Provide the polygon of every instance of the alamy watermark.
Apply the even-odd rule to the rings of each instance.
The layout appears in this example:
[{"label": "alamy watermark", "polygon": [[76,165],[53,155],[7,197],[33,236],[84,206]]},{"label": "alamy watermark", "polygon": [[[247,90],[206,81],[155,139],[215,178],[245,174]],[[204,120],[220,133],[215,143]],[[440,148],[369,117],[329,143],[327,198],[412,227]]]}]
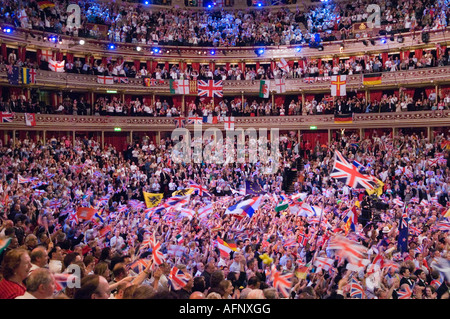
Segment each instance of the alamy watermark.
[{"label": "alamy watermark", "polygon": [[278,128],[271,128],[269,138],[267,128],[261,128],[257,130],[253,128],[244,129],[240,128],[231,130],[227,130],[224,136],[221,130],[217,128],[208,128],[203,131],[201,124],[194,125],[193,136],[187,128],[177,128],[172,132],[171,137],[175,144],[171,154],[171,160],[175,163],[198,163],[215,164],[224,165],[238,163],[246,163],[259,164],[259,172],[262,174],[274,174],[278,171],[279,165],[279,160],[281,156],[279,148],[280,141]]}]

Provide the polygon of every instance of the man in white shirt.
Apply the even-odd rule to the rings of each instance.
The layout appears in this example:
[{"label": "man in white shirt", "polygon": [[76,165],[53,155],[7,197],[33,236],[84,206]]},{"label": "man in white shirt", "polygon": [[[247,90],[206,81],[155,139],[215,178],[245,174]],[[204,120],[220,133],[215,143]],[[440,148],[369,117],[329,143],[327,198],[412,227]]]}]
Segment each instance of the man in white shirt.
[{"label": "man in white shirt", "polygon": [[110,243],[110,247],[120,252],[122,249],[124,245],[124,240],[120,235],[118,228],[115,232],[115,235],[111,238]]},{"label": "man in white shirt", "polygon": [[47,299],[53,296],[55,289],[55,281],[51,272],[47,269],[43,268],[40,268],[30,273],[26,280],[26,285],[27,289],[24,295],[14,298],[17,299]]}]

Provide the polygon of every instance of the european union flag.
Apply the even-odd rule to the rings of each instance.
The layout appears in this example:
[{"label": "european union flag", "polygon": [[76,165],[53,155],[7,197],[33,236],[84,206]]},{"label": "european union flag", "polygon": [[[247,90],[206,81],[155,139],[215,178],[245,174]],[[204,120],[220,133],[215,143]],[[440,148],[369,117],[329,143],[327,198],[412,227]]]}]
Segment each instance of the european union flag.
[{"label": "european union flag", "polygon": [[260,185],[254,182],[253,182],[246,180],[246,192],[247,196],[248,194],[261,195],[266,193],[261,189]]},{"label": "european union flag", "polygon": [[8,80],[11,85],[19,85],[19,68],[20,67],[16,66],[7,65],[8,76]]}]

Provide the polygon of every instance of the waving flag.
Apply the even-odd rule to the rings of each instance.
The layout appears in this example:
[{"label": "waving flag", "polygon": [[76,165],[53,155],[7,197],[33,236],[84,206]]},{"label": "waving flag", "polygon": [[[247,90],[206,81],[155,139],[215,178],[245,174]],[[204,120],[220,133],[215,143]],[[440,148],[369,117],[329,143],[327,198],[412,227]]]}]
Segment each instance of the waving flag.
[{"label": "waving flag", "polygon": [[287,273],[283,275],[278,271],[276,270],[275,266],[272,266],[273,287],[276,288],[283,298],[289,298],[293,280],[294,276],[294,273]]},{"label": "waving flag", "polygon": [[409,285],[405,284],[403,285],[402,285],[401,289],[400,289],[397,291],[398,299],[411,299],[412,293],[412,291]]},{"label": "waving flag", "polygon": [[175,290],[179,290],[186,286],[186,285],[192,277],[188,274],[186,274],[181,270],[176,267],[173,267],[170,272],[169,277],[169,281],[171,285],[171,287]]},{"label": "waving flag", "polygon": [[196,192],[201,196],[205,195],[210,196],[210,192],[209,194],[208,189],[200,185],[199,185],[192,181],[190,181],[189,188],[193,188],[194,190],[194,192]]},{"label": "waving flag", "polygon": [[65,72],[64,65],[65,67],[65,62],[64,60],[60,62],[56,61],[52,60],[54,59],[49,58],[48,65],[49,69],[54,72]]},{"label": "waving flag", "polygon": [[184,188],[186,189],[181,189],[173,192],[172,195],[173,197],[178,196],[187,196],[192,194],[195,190],[194,188]]},{"label": "waving flag", "polygon": [[362,189],[371,190],[375,189],[378,185],[375,177],[367,174],[360,173],[357,167],[351,163],[337,150],[335,153],[335,159],[333,169],[330,175],[332,177],[355,189]]},{"label": "waving flag", "polygon": [[219,238],[216,239],[217,248],[219,249],[220,255],[223,258],[229,258],[230,256],[231,251],[237,251],[237,247],[236,244],[230,244]]},{"label": "waving flag", "polygon": [[166,202],[162,205],[162,207],[167,208],[180,208],[187,204],[189,199],[189,196],[175,196],[168,198]]},{"label": "waving flag", "polygon": [[51,275],[53,275],[55,282],[55,290],[58,292],[63,291],[68,285],[68,283],[72,283],[79,279],[78,278],[76,275],[68,273],[54,273]]},{"label": "waving flag", "polygon": [[155,241],[155,239],[152,243],[152,251],[153,261],[154,261],[156,265],[161,265],[164,261],[164,256],[162,252],[161,251],[161,244],[158,242]]},{"label": "waving flag", "polygon": [[260,207],[262,199],[262,195],[257,197],[253,197],[248,199],[245,199],[230,207],[226,210],[225,214],[229,214],[241,216],[245,216],[245,215],[251,218],[256,210]]},{"label": "waving flag", "polygon": [[195,211],[192,209],[181,209],[180,214],[181,217],[187,217],[191,221],[195,214]]},{"label": "waving flag", "polygon": [[221,79],[220,81],[208,80],[207,81],[199,80],[198,83],[198,96],[215,97],[223,97],[223,82]]},{"label": "waving flag", "polygon": [[367,247],[364,246],[354,241],[348,239],[340,235],[336,235],[331,238],[328,245],[328,249],[332,250],[336,250],[336,255],[337,255],[345,259],[350,263],[356,265],[362,265],[362,261],[367,255]]},{"label": "waving flag", "polygon": [[212,204],[209,204],[209,205],[202,207],[198,210],[198,217],[201,219],[208,218],[213,212]]},{"label": "waving flag", "polygon": [[92,219],[97,212],[97,210],[93,208],[87,207],[78,207],[77,211],[76,212],[78,219],[88,220],[92,220]]},{"label": "waving flag", "polygon": [[317,267],[318,268],[328,271],[329,268],[333,266],[334,260],[330,258],[324,257],[316,257],[313,263],[313,265]]},{"label": "waving flag", "polygon": [[151,260],[140,258],[131,263],[132,264],[127,265],[128,269],[132,270],[134,273],[138,274],[145,270],[148,266]]},{"label": "waving flag", "polygon": [[245,182],[245,191],[246,195],[251,194],[258,195],[262,195],[266,193],[263,191],[258,183],[247,180]]},{"label": "waving flag", "polygon": [[289,65],[285,59],[283,58],[281,58],[280,63],[279,61],[278,65],[284,72],[288,73],[289,71]]},{"label": "waving flag", "polygon": [[18,183],[20,184],[33,182],[32,181],[35,179],[30,177],[26,178],[22,177],[19,173],[18,178]]},{"label": "waving flag", "polygon": [[156,206],[159,205],[163,198],[164,194],[160,193],[150,193],[143,191],[143,195],[147,208],[151,208]]},{"label": "waving flag", "polygon": [[365,297],[365,295],[363,287],[360,282],[359,282],[353,277],[352,277],[349,286],[350,284],[350,297],[353,298],[360,299],[364,299]]}]

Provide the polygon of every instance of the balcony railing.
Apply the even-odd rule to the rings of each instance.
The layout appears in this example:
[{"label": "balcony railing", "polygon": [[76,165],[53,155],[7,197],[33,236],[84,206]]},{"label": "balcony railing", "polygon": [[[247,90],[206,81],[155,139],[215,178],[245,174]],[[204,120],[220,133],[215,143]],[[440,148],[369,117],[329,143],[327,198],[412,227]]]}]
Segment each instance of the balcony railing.
[{"label": "balcony railing", "polygon": [[[142,78],[129,78],[129,84],[119,83],[110,84],[106,85],[98,83],[97,76],[93,75],[66,73],[58,73],[50,71],[37,70],[36,84],[30,86],[60,90],[92,91],[101,93],[105,93],[108,90],[116,90],[120,93],[135,94],[170,94],[169,80],[164,80],[164,82],[155,86],[145,87]],[[370,89],[379,89],[391,87],[420,86],[433,86],[437,84],[441,84],[450,83],[450,66],[443,67],[423,68],[418,69],[392,72],[383,72],[381,84],[372,86],[366,86]],[[319,77],[315,83],[306,83],[303,78],[286,79],[286,94],[297,94],[301,92],[326,92],[330,90],[330,80],[325,80]],[[251,81],[247,80],[236,81],[234,80],[224,80],[223,93],[227,96],[246,94],[254,95],[259,93],[260,84],[258,80]],[[347,90],[364,89],[362,74],[347,75]],[[0,73],[0,84],[7,84],[8,82],[6,70]],[[275,83],[271,83],[271,88],[275,88]]]},{"label": "balcony railing", "polygon": [[[354,114],[352,124],[334,124],[334,115],[300,116],[276,116],[254,117],[235,117],[235,129],[262,128],[277,128],[281,130],[309,130],[312,125],[320,129],[330,129],[353,128],[357,129],[374,128],[391,128],[434,127],[450,126],[450,110],[430,111],[406,112]],[[40,114],[36,115],[36,126],[30,127],[25,125],[25,117],[23,113],[16,113],[12,122],[6,123],[0,123],[0,130],[42,130],[65,131],[112,131],[118,126],[124,131],[171,131],[175,129],[174,118],[160,117],[125,117],[91,116]],[[203,123],[202,128],[204,129],[212,127],[224,130],[224,123],[220,122],[216,124]],[[187,125],[187,129],[193,129],[194,125]]]}]

